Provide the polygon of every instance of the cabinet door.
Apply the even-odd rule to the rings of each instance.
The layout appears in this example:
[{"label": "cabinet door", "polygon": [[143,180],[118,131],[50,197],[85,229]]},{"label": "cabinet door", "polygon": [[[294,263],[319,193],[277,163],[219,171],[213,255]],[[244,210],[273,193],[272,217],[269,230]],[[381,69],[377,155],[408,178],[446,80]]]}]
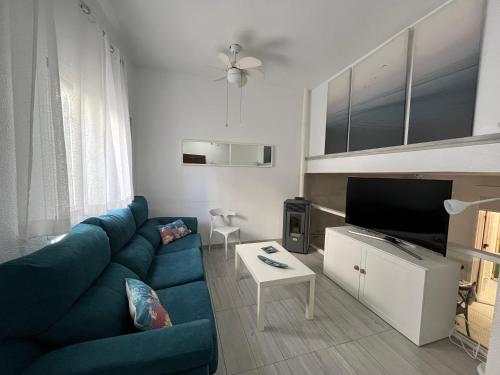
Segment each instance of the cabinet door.
[{"label": "cabinet door", "polygon": [[364,252],[363,267],[366,273],[361,275],[360,284],[359,299],[367,306],[390,324],[404,334],[418,345],[420,333],[421,315],[426,273],[425,269],[417,267],[381,251],[367,247]]},{"label": "cabinet door", "polygon": [[334,232],[327,230],[325,240],[324,269],[324,273],[332,279],[356,298],[358,298],[359,284],[360,273],[355,267],[361,267],[362,245],[359,241],[353,240],[347,237]]}]

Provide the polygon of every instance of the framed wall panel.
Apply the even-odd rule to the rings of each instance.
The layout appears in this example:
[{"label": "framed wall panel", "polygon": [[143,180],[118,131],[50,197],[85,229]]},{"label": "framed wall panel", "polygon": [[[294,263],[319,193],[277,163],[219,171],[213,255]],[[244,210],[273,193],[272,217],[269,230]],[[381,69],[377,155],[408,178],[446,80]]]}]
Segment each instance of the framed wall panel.
[{"label": "framed wall panel", "polygon": [[353,67],[352,78],[351,106],[349,140],[349,151],[352,151],[402,145],[404,141],[407,63],[408,57],[408,32],[400,35]]},{"label": "framed wall panel", "polygon": [[350,69],[328,83],[327,115],[326,121],[325,148],[325,154],[339,153],[347,151],[349,116],[350,84]]},{"label": "framed wall panel", "polygon": [[484,0],[457,0],[415,26],[414,41],[414,52],[409,125],[408,143],[416,143],[471,136],[473,131],[473,124],[483,19]]}]

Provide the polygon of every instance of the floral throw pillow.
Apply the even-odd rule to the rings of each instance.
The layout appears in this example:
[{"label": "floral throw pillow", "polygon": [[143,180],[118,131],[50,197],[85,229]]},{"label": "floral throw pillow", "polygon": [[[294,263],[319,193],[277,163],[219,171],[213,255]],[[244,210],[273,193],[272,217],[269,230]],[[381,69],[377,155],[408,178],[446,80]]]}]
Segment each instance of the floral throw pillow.
[{"label": "floral throw pillow", "polygon": [[147,330],[167,327],[171,327],[172,323],[168,313],[161,304],[155,291],[140,280],[126,278],[126,291],[129,303],[129,310],[134,323],[135,327],[141,330]]},{"label": "floral throw pillow", "polygon": [[180,218],[177,220],[168,224],[160,226],[159,227],[160,234],[163,244],[167,244],[187,235],[191,233],[191,231]]}]

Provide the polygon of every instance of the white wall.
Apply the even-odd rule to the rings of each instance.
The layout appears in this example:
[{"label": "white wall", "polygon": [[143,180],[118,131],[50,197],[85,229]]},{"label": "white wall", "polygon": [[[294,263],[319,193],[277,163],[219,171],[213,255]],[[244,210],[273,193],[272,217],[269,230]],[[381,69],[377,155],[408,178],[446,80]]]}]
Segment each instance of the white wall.
[{"label": "white wall", "polygon": [[[232,208],[242,216],[233,222],[242,228],[242,240],[281,238],[283,201],[298,194],[300,121],[302,93],[267,85],[263,82],[249,82],[243,92],[243,126],[239,126],[239,90],[233,89],[230,98],[230,126],[225,128],[226,88],[224,82],[213,83],[209,78],[154,70],[137,69],[131,73],[131,103],[135,193],[146,196],[150,206],[150,216],[163,215],[198,216],[202,235],[206,244],[209,222],[208,209],[219,207]],[[197,139],[274,144],[274,168],[241,167],[182,166],[181,143],[182,139]]]}]

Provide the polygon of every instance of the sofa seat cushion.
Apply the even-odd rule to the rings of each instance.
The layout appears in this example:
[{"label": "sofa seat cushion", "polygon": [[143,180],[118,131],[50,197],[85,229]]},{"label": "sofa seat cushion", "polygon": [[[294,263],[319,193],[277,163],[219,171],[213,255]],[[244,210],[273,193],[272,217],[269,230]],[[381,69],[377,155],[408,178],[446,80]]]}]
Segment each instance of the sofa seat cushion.
[{"label": "sofa seat cushion", "polygon": [[154,290],[205,279],[201,254],[198,248],[193,249],[188,249],[183,251],[155,256],[151,265],[150,271],[146,281]]},{"label": "sofa seat cushion", "polygon": [[128,301],[125,288],[125,278],[139,279],[138,275],[122,265],[111,262],[94,284],[82,295],[63,317],[48,329],[37,337],[40,342],[53,348],[64,346],[95,339],[119,335],[135,331],[129,312]]},{"label": "sofa seat cushion", "polygon": [[201,319],[208,319],[211,323],[212,335],[214,342],[214,351],[210,368],[212,374],[217,367],[217,335],[216,326],[212,309],[211,301],[207,285],[204,281],[198,281],[173,287],[156,290],[161,303],[168,311],[173,325],[185,323]]},{"label": "sofa seat cushion", "polygon": [[196,233],[193,233],[172,242],[164,245],[160,245],[157,254],[159,255],[163,254],[176,252],[188,249],[196,248],[201,249],[202,243],[200,234]]},{"label": "sofa seat cushion", "polygon": [[155,219],[148,219],[137,231],[137,233],[147,239],[151,244],[156,251],[161,243],[161,239],[159,229],[161,225],[159,221]]},{"label": "sofa seat cushion", "polygon": [[126,208],[113,210],[106,214],[98,217],[92,217],[87,219],[82,223],[97,225],[104,229],[104,230],[108,236],[111,252],[113,254],[119,250],[132,238],[136,231],[136,225],[134,217],[130,209]]},{"label": "sofa seat cushion", "polygon": [[112,261],[121,264],[135,272],[141,279],[145,279],[154,256],[154,250],[151,244],[143,237],[139,235],[135,235],[129,242],[112,257]]}]

